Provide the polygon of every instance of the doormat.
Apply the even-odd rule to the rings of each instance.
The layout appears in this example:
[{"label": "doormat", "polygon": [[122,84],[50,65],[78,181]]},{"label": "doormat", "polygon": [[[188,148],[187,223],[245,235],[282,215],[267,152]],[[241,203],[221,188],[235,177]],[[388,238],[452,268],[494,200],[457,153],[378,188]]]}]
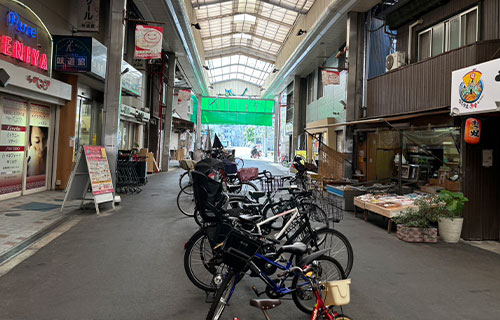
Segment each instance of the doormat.
[{"label": "doormat", "polygon": [[44,203],[38,202],[31,202],[17,206],[13,207],[15,208],[28,211],[48,211],[53,210],[57,208],[61,208],[59,204]]}]

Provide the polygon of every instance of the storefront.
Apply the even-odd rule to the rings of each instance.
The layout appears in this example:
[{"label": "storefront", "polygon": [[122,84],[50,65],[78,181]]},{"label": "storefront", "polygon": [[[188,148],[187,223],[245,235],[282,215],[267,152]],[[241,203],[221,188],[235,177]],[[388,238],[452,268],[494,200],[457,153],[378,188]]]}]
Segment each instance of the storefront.
[{"label": "storefront", "polygon": [[122,104],[120,111],[121,119],[120,123],[119,150],[130,150],[135,149],[139,150],[143,147],[144,133],[147,124],[150,118],[150,114],[141,110],[139,110],[133,107]]},{"label": "storefront", "polygon": [[12,1],[0,1],[0,15],[7,17],[0,25],[1,44],[0,57],[0,122],[1,126],[0,139],[0,200],[53,188],[55,182],[53,174],[56,166],[54,154],[58,153],[56,142],[59,107],[71,98],[71,86],[55,79],[51,78],[52,37],[40,19],[28,8]]}]

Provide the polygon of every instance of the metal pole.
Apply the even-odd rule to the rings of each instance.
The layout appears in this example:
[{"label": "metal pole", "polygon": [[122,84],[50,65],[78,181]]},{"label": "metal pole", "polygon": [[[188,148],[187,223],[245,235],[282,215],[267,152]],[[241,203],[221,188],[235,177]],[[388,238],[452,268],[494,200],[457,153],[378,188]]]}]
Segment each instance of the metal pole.
[{"label": "metal pole", "polygon": [[170,146],[170,141],[172,126],[172,120],[174,97],[174,82],[175,78],[176,58],[175,53],[168,53],[168,74],[166,94],[166,103],[164,117],[165,122],[164,125],[164,139],[163,144],[162,167],[162,171],[168,171],[169,166]]},{"label": "metal pole", "polygon": [[279,162],[279,151],[280,153],[279,146],[280,137],[281,131],[280,133],[281,118],[280,120],[281,108],[280,103],[275,101],[274,108],[275,113],[274,134],[274,162],[277,163]]},{"label": "metal pole", "polygon": [[399,162],[399,171],[398,180],[399,194],[403,195],[402,184],[402,170],[403,166],[402,162],[403,156],[403,135],[400,131],[399,133],[400,139]]},{"label": "metal pole", "polygon": [[126,9],[126,0],[110,0],[110,4],[109,27],[107,36],[108,40],[105,86],[104,93],[104,142],[110,167],[113,182],[116,187],[116,172],[119,142],[120,115],[121,95],[121,70],[123,57],[125,25],[124,16]]},{"label": "metal pole", "polygon": [[202,111],[202,96],[200,95],[197,96],[198,101],[198,105],[196,106],[197,110],[196,129],[196,149],[202,149],[201,142],[201,137],[202,125],[201,121]]}]

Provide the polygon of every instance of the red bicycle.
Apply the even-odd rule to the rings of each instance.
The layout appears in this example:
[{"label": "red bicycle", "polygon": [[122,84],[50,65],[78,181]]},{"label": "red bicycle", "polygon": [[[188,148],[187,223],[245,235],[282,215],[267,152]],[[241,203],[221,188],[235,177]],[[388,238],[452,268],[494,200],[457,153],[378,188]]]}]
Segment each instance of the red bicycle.
[{"label": "red bicycle", "polygon": [[[332,309],[336,306],[340,306],[342,312],[342,306],[349,303],[350,297],[350,293],[349,289],[350,279],[335,281],[331,281],[324,283],[320,282],[313,271],[314,267],[314,261],[312,265],[304,267],[303,269],[296,267],[291,268],[290,272],[298,272],[304,274],[311,284],[310,290],[316,300],[316,304],[311,315],[311,320],[350,320],[353,319]],[[267,311],[281,305],[281,300],[277,299],[251,299],[249,304],[261,310],[267,320],[271,320],[271,319]],[[234,318],[234,320],[239,320],[238,318]]]}]

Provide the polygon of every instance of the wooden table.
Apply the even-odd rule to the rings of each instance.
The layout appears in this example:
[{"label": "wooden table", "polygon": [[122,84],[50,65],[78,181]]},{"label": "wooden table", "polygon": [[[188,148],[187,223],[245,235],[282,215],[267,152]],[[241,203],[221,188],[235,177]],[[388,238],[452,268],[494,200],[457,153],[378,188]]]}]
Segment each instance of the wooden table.
[{"label": "wooden table", "polygon": [[392,232],[391,231],[392,223],[392,218],[400,214],[404,211],[409,208],[416,208],[416,206],[401,206],[393,208],[385,208],[370,202],[365,201],[355,198],[354,201],[354,213],[357,217],[357,208],[363,209],[362,210],[363,215],[366,222],[368,217],[368,211],[388,218],[388,233]]}]

